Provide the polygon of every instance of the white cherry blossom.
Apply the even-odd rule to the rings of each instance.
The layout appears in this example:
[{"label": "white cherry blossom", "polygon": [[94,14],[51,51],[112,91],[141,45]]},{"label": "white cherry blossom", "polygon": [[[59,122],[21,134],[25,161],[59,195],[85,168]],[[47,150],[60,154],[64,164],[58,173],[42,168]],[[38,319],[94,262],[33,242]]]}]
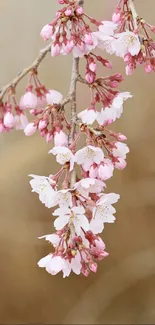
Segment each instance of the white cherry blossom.
[{"label": "white cherry blossom", "polygon": [[108,194],[102,194],[101,193],[100,198],[97,202],[96,205],[93,209],[93,217],[90,223],[90,230],[95,234],[101,233],[103,231],[104,227],[104,223],[112,223],[115,221],[115,217],[113,215],[116,211],[112,204],[116,203],[120,197],[120,196],[114,193],[110,193]]},{"label": "white cherry blossom", "polygon": [[98,114],[97,111],[96,111],[93,109],[87,109],[83,111],[78,114],[78,116],[82,121],[85,124],[89,125],[93,124],[96,119]]},{"label": "white cherry blossom", "polygon": [[77,251],[76,255],[71,260],[71,262],[67,261],[69,260],[64,259],[60,256],[53,256],[53,254],[50,254],[44,257],[38,262],[38,266],[42,268],[45,268],[47,272],[51,274],[51,275],[55,275],[62,271],[63,272],[63,276],[64,278],[69,276],[72,270],[75,274],[79,275],[81,272],[81,266],[82,268],[81,261],[81,257],[79,252]]},{"label": "white cherry blossom", "polygon": [[84,213],[85,213],[85,209],[81,206],[77,206],[75,207],[70,208],[72,209],[66,208],[59,208],[55,210],[53,214],[54,216],[58,216],[59,217],[55,220],[54,225],[56,229],[56,230],[60,230],[64,228],[67,224],[75,226],[74,227],[75,233],[78,235],[82,234],[81,233],[81,227],[86,231],[90,230],[89,229],[89,223],[87,218]]},{"label": "white cherry blossom", "polygon": [[37,192],[35,193],[39,194],[39,200],[43,203],[44,203],[47,208],[51,208],[55,202],[56,195],[56,191],[52,188],[49,181],[49,177],[41,176],[30,174],[29,176],[33,178],[30,182],[30,184],[32,188],[32,192]]},{"label": "white cherry blossom", "polygon": [[99,164],[103,161],[104,157],[104,154],[100,147],[95,147],[90,145],[88,146],[83,148],[76,152],[75,157],[76,161],[78,165],[82,165],[83,169],[86,171],[88,171],[93,163]]},{"label": "white cherry blossom", "polygon": [[54,247],[57,247],[59,245],[60,241],[60,237],[56,234],[49,234],[47,235],[46,235],[38,237],[40,239],[45,239],[45,240],[50,242]]},{"label": "white cherry blossom", "polygon": [[123,102],[132,97],[132,95],[128,92],[122,92],[118,94],[114,99],[111,106],[109,107],[102,108],[101,110],[102,111],[97,114],[97,120],[100,125],[104,125],[109,124],[113,122],[118,118],[120,118],[123,112]]},{"label": "white cherry blossom", "polygon": [[138,55],[141,49],[141,46],[140,41],[138,35],[130,31],[126,31],[118,34],[115,34],[115,39],[112,44],[112,47],[116,55],[124,58],[125,55],[129,53],[133,56]]},{"label": "white cherry blossom", "polygon": [[51,153],[55,155],[56,155],[56,161],[62,165],[65,165],[68,161],[70,164],[70,171],[72,171],[74,166],[75,158],[73,154],[69,148],[61,146],[57,146],[55,147],[48,152]]},{"label": "white cherry blossom", "polygon": [[72,207],[72,195],[69,190],[68,188],[67,190],[63,190],[57,191],[56,196],[56,204],[57,204],[61,207]]},{"label": "white cherry blossom", "polygon": [[127,145],[121,142],[116,142],[115,144],[115,148],[112,149],[113,156],[116,157],[124,159],[126,159],[126,154],[129,153],[129,149]]},{"label": "white cherry blossom", "polygon": [[46,93],[46,98],[47,104],[51,105],[54,104],[60,104],[63,98],[63,95],[59,92],[55,90],[49,90],[47,94]]}]

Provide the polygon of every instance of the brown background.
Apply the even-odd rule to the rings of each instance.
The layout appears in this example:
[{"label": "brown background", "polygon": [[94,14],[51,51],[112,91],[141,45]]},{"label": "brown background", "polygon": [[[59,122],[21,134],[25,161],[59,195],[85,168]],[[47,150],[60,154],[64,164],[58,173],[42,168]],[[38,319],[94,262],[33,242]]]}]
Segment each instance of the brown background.
[{"label": "brown background", "polygon": [[[155,323],[155,174],[155,109],[154,104],[155,100],[154,73],[150,76],[146,75],[142,68],[137,70],[133,77],[126,77],[122,89],[131,91],[134,96],[125,106],[124,114],[121,120],[116,123],[115,129],[127,135],[131,152],[128,156],[128,168],[122,172],[115,172],[115,176],[108,184],[108,190],[121,194],[121,200],[117,207],[117,222],[113,225],[105,225],[104,237],[110,256],[100,264],[98,273],[87,278],[79,277],[73,275],[68,279],[63,280],[60,274],[54,278],[36,266],[37,261],[43,256],[49,253],[51,247],[36,238],[40,235],[52,232],[52,220],[51,212],[42,205],[35,194],[31,194],[27,175],[31,173],[47,175],[57,169],[54,159],[46,153],[50,147],[37,135],[27,139],[22,132],[2,135],[0,139],[0,209],[1,213],[0,226],[0,323],[7,324],[15,323],[42,324],[66,323],[129,324]],[[56,0],[0,0],[0,42],[1,46],[0,59],[0,85],[7,83],[19,71],[34,59],[40,48],[44,46],[39,34],[41,27],[53,18],[56,7]],[[40,68],[41,79],[48,87],[57,89],[65,94],[68,90],[71,58],[60,57],[53,59],[49,57]],[[85,0],[85,6],[88,13],[100,19],[110,19],[112,10],[117,0]],[[155,0],[136,0],[137,8],[142,16],[151,23],[155,22]],[[79,92],[79,109],[84,109],[87,105],[88,99],[83,88]],[[114,71],[124,72],[123,62],[118,58],[113,58],[114,66]],[[24,82],[19,88],[19,95],[23,92]]]}]

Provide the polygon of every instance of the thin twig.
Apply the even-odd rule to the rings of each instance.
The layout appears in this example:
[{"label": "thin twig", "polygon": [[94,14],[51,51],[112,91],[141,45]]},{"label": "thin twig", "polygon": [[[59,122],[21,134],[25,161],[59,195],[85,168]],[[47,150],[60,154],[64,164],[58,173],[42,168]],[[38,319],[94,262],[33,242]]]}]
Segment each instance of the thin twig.
[{"label": "thin twig", "polygon": [[16,87],[20,80],[24,77],[30,72],[34,70],[37,70],[38,67],[47,54],[51,49],[51,44],[48,44],[45,48],[41,50],[38,56],[32,64],[26,68],[21,72],[9,83],[5,86],[0,89],[0,100],[1,102],[3,98],[6,93],[11,89],[15,90]]}]

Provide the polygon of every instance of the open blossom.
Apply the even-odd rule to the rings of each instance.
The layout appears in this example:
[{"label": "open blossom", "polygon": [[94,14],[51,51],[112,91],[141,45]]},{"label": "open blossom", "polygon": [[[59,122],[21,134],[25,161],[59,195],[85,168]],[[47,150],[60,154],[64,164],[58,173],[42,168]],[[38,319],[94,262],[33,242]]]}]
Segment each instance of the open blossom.
[{"label": "open blossom", "polygon": [[44,239],[49,242],[54,246],[52,247],[57,247],[58,246],[60,242],[60,237],[56,234],[55,233],[51,234],[45,235],[37,238],[42,239]]},{"label": "open blossom", "polygon": [[93,163],[99,164],[103,161],[104,157],[104,154],[102,150],[98,147],[95,147],[90,145],[88,146],[83,148],[76,152],[75,157],[77,164],[82,165],[83,169],[86,171],[88,171],[90,167]]},{"label": "open blossom", "polygon": [[99,27],[99,31],[95,32],[95,35],[101,40],[105,40],[105,37],[109,36],[113,36],[116,29],[117,29],[118,25],[110,21],[102,21],[100,26]]},{"label": "open blossom", "polygon": [[37,192],[35,193],[39,194],[39,200],[48,208],[50,208],[54,206],[55,205],[55,201],[56,193],[54,189],[52,187],[49,181],[49,178],[44,176],[40,176],[31,174],[32,175],[28,175],[33,178],[30,182],[30,184],[32,188],[32,192]]},{"label": "open blossom", "polygon": [[95,234],[101,233],[103,231],[104,227],[104,223],[112,223],[115,221],[115,217],[112,215],[117,211],[113,208],[112,204],[116,203],[120,197],[119,195],[114,193],[109,193],[111,194],[102,194],[100,195],[100,199],[96,202],[96,206],[93,209],[93,217],[90,223],[90,230]]},{"label": "open blossom", "polygon": [[72,171],[74,166],[75,158],[73,154],[69,148],[65,147],[64,147],[59,146],[55,147],[48,152],[51,153],[57,156],[56,157],[57,162],[61,164],[61,165],[65,165],[66,163],[70,163],[70,171]]},{"label": "open blossom", "polygon": [[21,97],[19,105],[21,109],[27,109],[27,108],[31,109],[35,109],[37,106],[37,96],[33,93],[31,92],[33,91],[28,91],[25,93],[26,94]]},{"label": "open blossom", "polygon": [[114,51],[116,55],[124,58],[125,55],[129,53],[133,56],[138,55],[141,49],[141,46],[140,41],[138,35],[134,33],[129,31],[127,31],[117,34],[115,34],[115,39],[112,43],[112,46]]},{"label": "open blossom", "polygon": [[113,155],[114,157],[118,157],[124,159],[126,159],[126,154],[129,153],[129,149],[127,145],[123,143],[119,142],[117,142],[116,141],[115,146],[112,150]]},{"label": "open blossom", "polygon": [[64,259],[60,256],[53,256],[53,254],[50,254],[41,259],[38,263],[39,267],[45,268],[47,272],[53,275],[55,275],[60,272],[62,271],[63,272],[63,276],[64,278],[69,276],[72,270],[75,274],[79,275],[81,272],[82,265],[81,264],[81,259],[80,254],[77,250],[76,256],[72,258],[70,262],[68,260]]},{"label": "open blossom", "polygon": [[118,93],[118,94],[114,99],[110,107],[106,107],[101,109],[101,113],[100,111],[97,115],[97,120],[100,125],[106,125],[110,124],[116,120],[118,118],[120,118],[123,112],[123,102],[132,97],[132,95],[128,92],[120,92],[122,93]]},{"label": "open blossom", "polygon": [[70,191],[70,189],[64,190],[66,189],[62,190],[56,192],[55,201],[55,205],[59,205],[61,207],[72,207],[72,195]]},{"label": "open blossom", "polygon": [[81,118],[81,119],[84,124],[88,124],[89,125],[93,124],[96,119],[98,114],[96,110],[92,109],[87,109],[83,111],[78,114],[78,117]]},{"label": "open blossom", "polygon": [[75,234],[80,235],[81,233],[81,228],[82,228],[86,231],[90,230],[89,229],[89,223],[87,218],[85,215],[85,209],[81,206],[78,206],[74,207],[70,208],[72,209],[66,208],[58,208],[58,209],[54,211],[53,215],[59,217],[55,220],[54,224],[54,228],[55,226],[56,230],[60,230],[64,228],[64,226],[68,224],[73,226]]},{"label": "open blossom", "polygon": [[47,104],[51,105],[56,104],[60,104],[62,100],[63,96],[61,93],[55,90],[48,90],[50,91],[46,94],[46,98]]}]

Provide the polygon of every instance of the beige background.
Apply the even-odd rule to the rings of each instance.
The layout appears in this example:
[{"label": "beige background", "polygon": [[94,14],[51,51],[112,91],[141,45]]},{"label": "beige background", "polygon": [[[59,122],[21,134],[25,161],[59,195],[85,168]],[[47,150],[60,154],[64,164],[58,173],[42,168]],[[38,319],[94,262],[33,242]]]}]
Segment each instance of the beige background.
[{"label": "beige background", "polygon": [[[57,166],[51,156],[47,154],[49,147],[37,134],[31,138],[25,138],[22,132],[2,135],[0,139],[0,209],[1,213],[0,228],[0,323],[7,324],[15,323],[42,324],[66,323],[129,324],[155,324],[155,162],[155,110],[154,106],[155,98],[154,81],[155,75],[147,76],[142,68],[137,70],[133,77],[126,77],[122,89],[131,91],[134,96],[132,100],[125,105],[124,115],[120,121],[116,123],[115,129],[127,135],[131,152],[128,157],[128,167],[122,172],[115,172],[115,176],[108,184],[108,190],[117,192],[121,194],[121,199],[117,209],[117,222],[113,225],[105,225],[104,237],[110,256],[100,264],[98,273],[87,278],[79,277],[73,275],[68,279],[63,280],[61,276],[52,277],[36,266],[37,261],[51,250],[48,244],[38,240],[37,236],[52,232],[52,219],[51,212],[42,205],[35,194],[31,194],[27,175],[31,173],[46,175],[56,170]],[[56,7],[56,0],[0,0],[0,43],[1,47],[0,58],[0,86],[8,82],[19,71],[34,59],[40,48],[44,46],[39,34],[41,27],[53,18]],[[49,87],[67,93],[69,81],[71,57],[60,57],[53,59],[49,56],[40,69],[41,80]],[[85,6],[88,13],[100,19],[110,19],[112,10],[117,0],[85,0]],[[140,15],[145,17],[151,24],[155,23],[155,0],[135,0]],[[80,95],[78,105],[79,109],[85,109],[88,99],[84,88],[78,90]],[[119,59],[113,57],[114,71],[124,72],[123,62]],[[23,92],[24,82],[19,88],[19,95]]]}]

